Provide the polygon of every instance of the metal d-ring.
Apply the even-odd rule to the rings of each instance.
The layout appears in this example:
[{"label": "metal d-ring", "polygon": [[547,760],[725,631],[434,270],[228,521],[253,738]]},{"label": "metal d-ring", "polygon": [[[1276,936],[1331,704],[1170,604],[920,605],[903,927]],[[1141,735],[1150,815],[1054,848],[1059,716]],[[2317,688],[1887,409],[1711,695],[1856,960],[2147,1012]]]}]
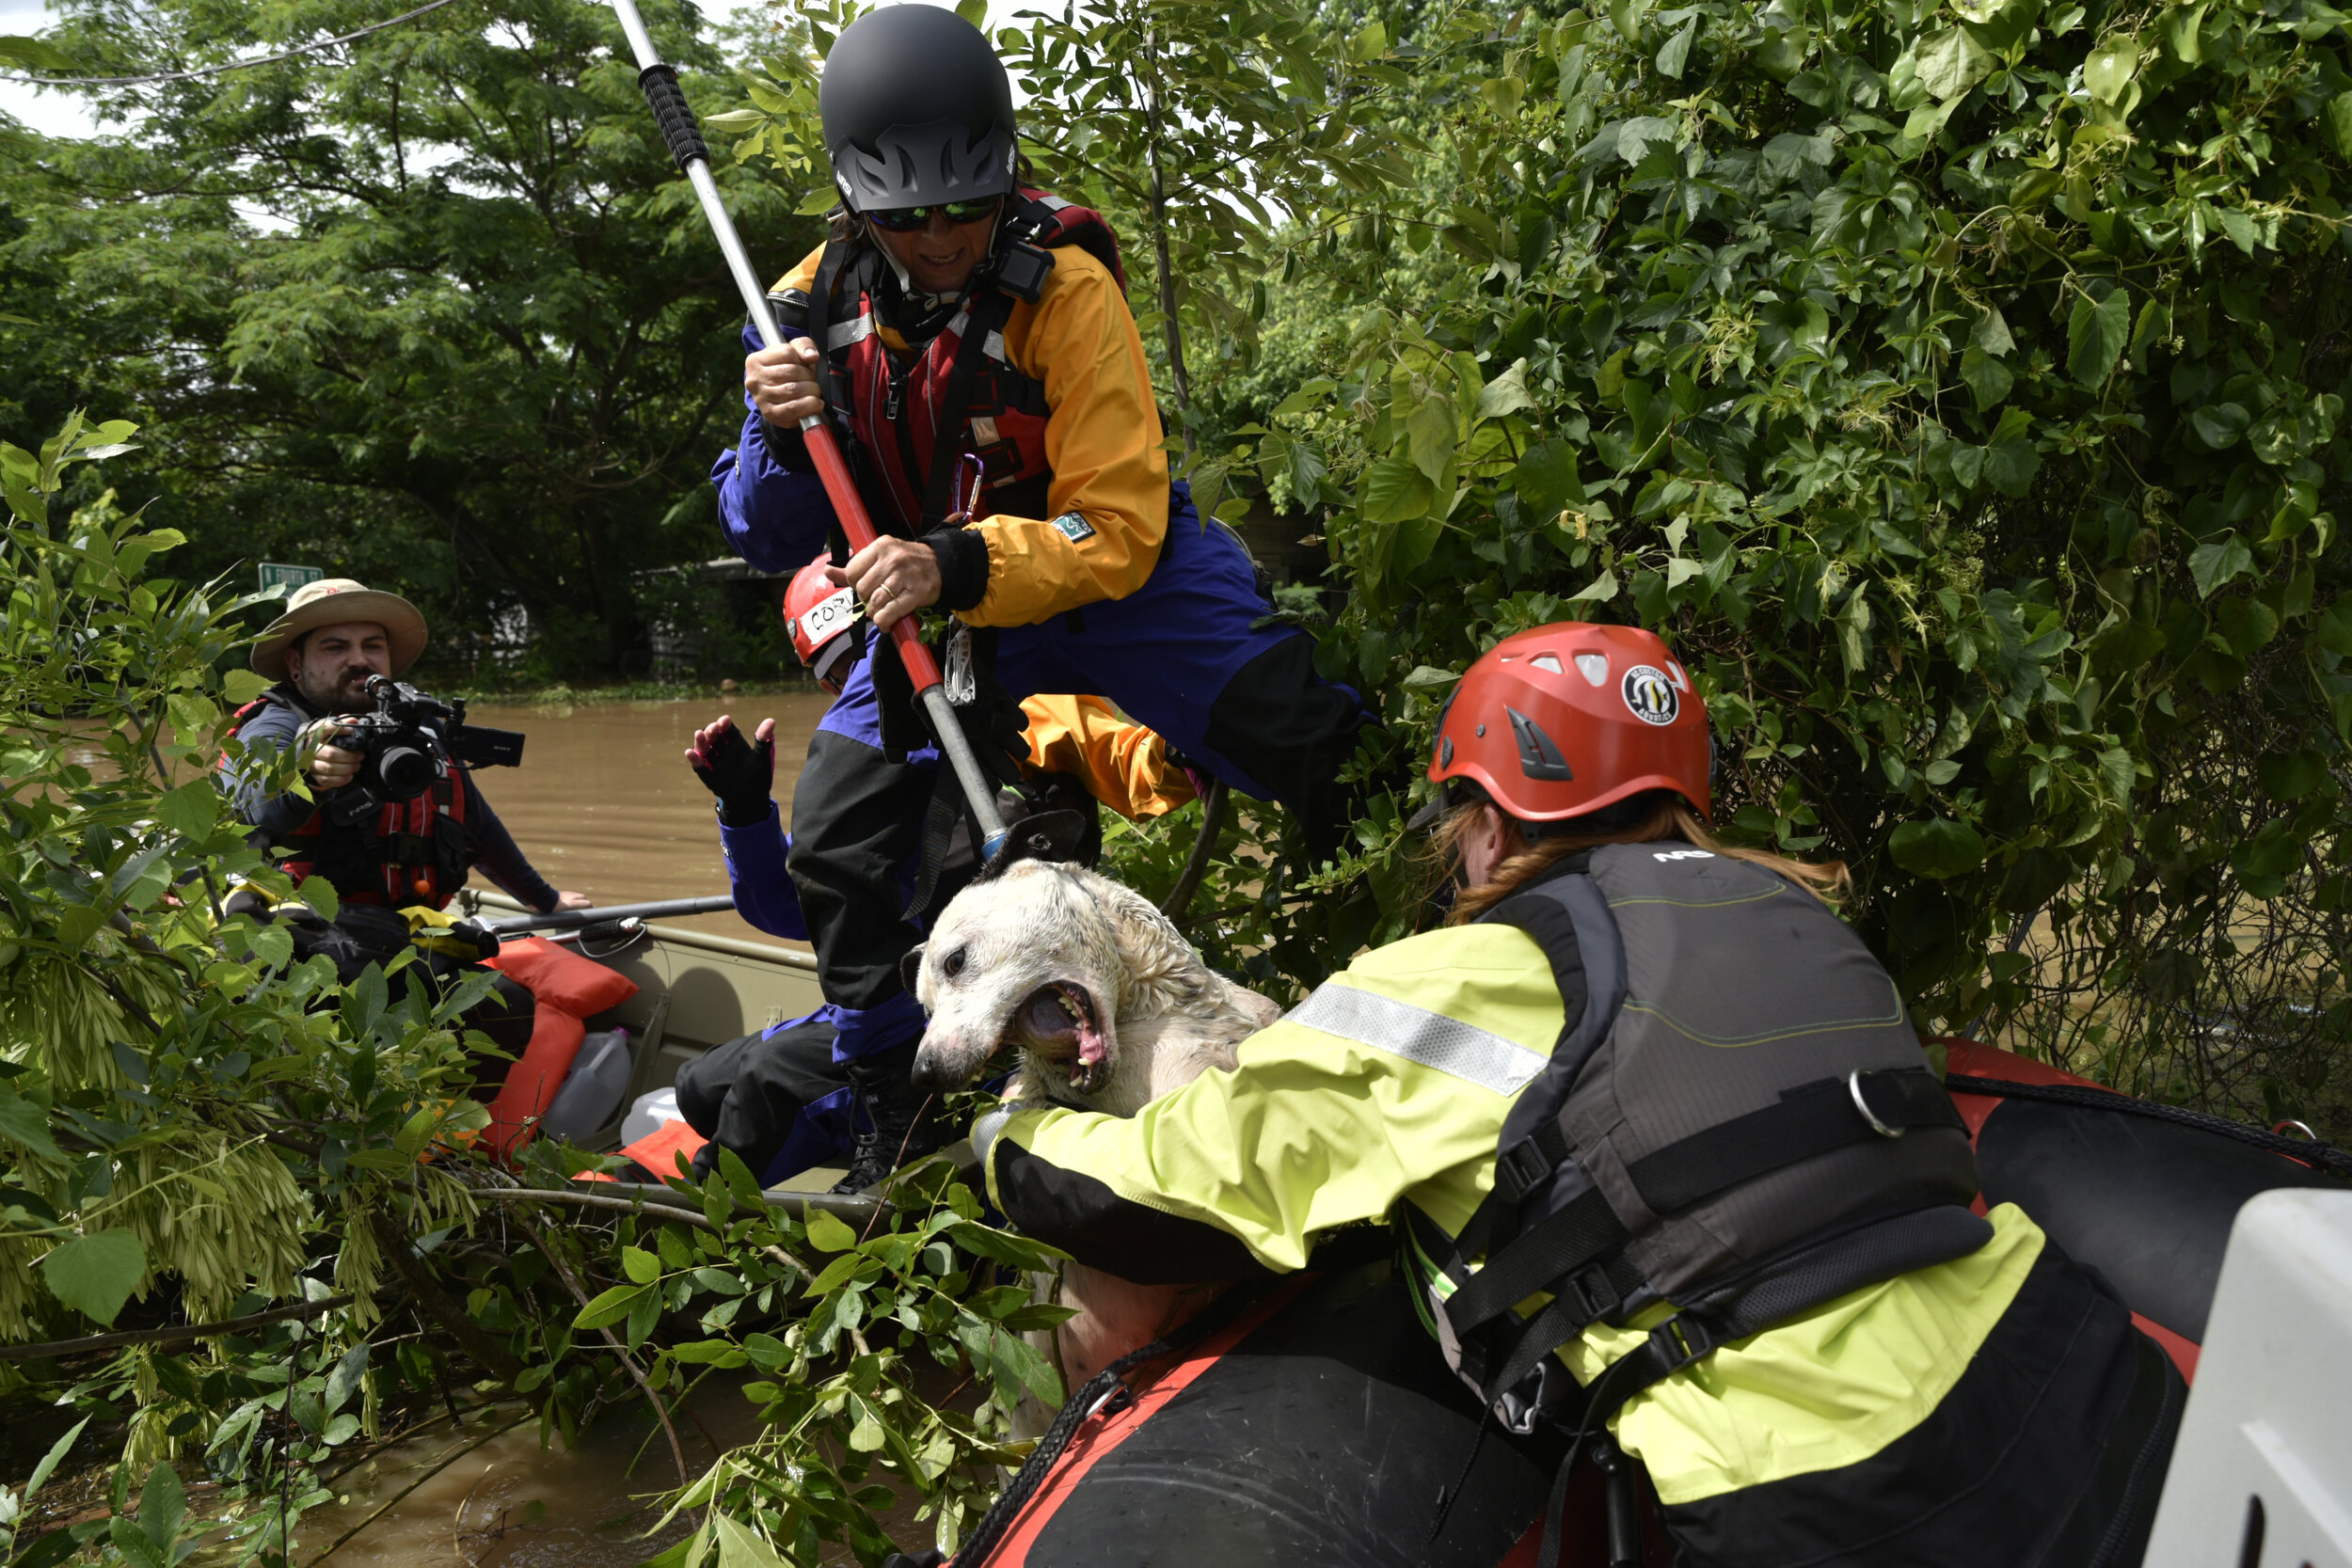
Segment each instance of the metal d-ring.
[{"label": "metal d-ring", "polygon": [[1848,1085],[1851,1100],[1858,1112],[1876,1133],[1889,1139],[1899,1139],[1908,1132],[1906,1128],[1888,1125],[1868,1105],[1860,1085],[1861,1069],[1856,1069],[1849,1074]]}]

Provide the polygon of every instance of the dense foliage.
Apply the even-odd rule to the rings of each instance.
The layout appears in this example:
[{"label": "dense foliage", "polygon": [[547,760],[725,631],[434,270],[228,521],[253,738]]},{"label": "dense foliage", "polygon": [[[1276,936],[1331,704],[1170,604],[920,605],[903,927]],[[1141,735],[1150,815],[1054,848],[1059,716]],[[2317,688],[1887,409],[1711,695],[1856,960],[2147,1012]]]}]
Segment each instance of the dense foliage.
[{"label": "dense foliage", "polygon": [[[323,956],[294,961],[285,927],[221,911],[233,883],[289,893],[288,878],[247,844],[211,779],[231,705],[260,687],[250,672],[217,673],[238,643],[234,602],[151,572],[184,541],[100,498],[68,514],[57,502],[73,467],[128,456],[131,426],[72,421],[36,452],[0,443],[0,1392],[76,1407],[121,1448],[111,1515],[0,1547],[0,1561],[42,1565],[83,1546],[107,1562],[169,1563],[197,1537],[225,1527],[240,1560],[284,1561],[289,1538],[356,1453],[431,1419],[536,1418],[544,1433],[571,1434],[601,1406],[644,1396],[660,1412],[676,1481],[813,1560],[821,1542],[881,1543],[872,1513],[907,1493],[927,1498],[947,1538],[987,1493],[1014,1402],[1061,1398],[1052,1369],[1018,1335],[1064,1315],[993,1274],[1048,1266],[1052,1254],[980,1224],[978,1203],[943,1164],[910,1181],[896,1210],[859,1235],[834,1214],[774,1212],[732,1155],[681,1210],[568,1189],[565,1178],[596,1157],[533,1143],[515,1168],[468,1146],[488,1112],[468,1090],[484,1040],[456,1022],[490,976],[463,980],[437,1004],[372,967],[344,989]],[[691,1463],[666,1411],[701,1375],[749,1366],[778,1380],[747,1384],[770,1434],[714,1471]],[[26,1497],[0,1492],[0,1529],[15,1529]],[[923,1390],[974,1390],[951,1409]],[[294,758],[278,757],[278,784],[294,786]]]},{"label": "dense foliage", "polygon": [[[2335,518],[2345,477],[2343,182],[2352,124],[2341,17],[2322,5],[1692,6],[1661,10],[1629,0],[1601,14],[1434,19],[1417,37],[1416,182],[1316,212],[1277,238],[1300,300],[1347,368],[1277,390],[1229,454],[1256,464],[1270,491],[1316,504],[1348,594],[1324,649],[1326,668],[1377,692],[1405,758],[1420,754],[1451,677],[1496,636],[1566,614],[1633,620],[1664,632],[1699,672],[1724,752],[1723,818],[1750,839],[1849,861],[1863,891],[1854,912],[1930,1030],[2005,1025],[2005,1039],[2143,1090],[2344,1122],[2346,944],[2339,832],[2352,613]],[[1365,826],[1379,889],[1402,888],[1392,816]]]},{"label": "dense foliage", "polygon": [[[1497,636],[1565,615],[1638,622],[1666,634],[1701,681],[1723,753],[1718,821],[1735,836],[1853,865],[1853,920],[1896,973],[1923,1032],[1973,1031],[2144,1093],[2350,1133],[2352,578],[2337,537],[2348,469],[2344,182],[2352,176],[2352,39],[2320,0],[1777,0],[1494,8],[1100,0],[1003,26],[1042,171],[1126,233],[1179,459],[1214,513],[1280,519],[1330,562],[1280,603],[1380,712],[1354,856],[1307,867],[1274,811],[1244,805],[1193,908],[1203,947],[1273,990],[1311,983],[1362,944],[1425,920],[1425,869],[1404,832],[1437,705]],[[264,550],[355,570],[415,592],[452,628],[525,606],[561,662],[612,664],[660,594],[627,574],[717,552],[698,472],[735,424],[735,312],[594,6],[530,0],[511,37],[446,10],[336,57],[152,91],[123,138],[0,156],[0,324],[12,427],[90,397],[167,412],[164,453],[108,452],[107,480],[154,505],[135,523],[71,464],[124,444],[115,426],[9,455],[0,901],[0,1146],[8,1149],[0,1338],[313,1306],[305,1315],[167,1352],[150,1343],[18,1371],[123,1425],[127,1464],[215,1476],[252,1550],[271,1551],[320,1464],[456,1381],[559,1430],[633,1390],[666,1401],[707,1370],[749,1370],[775,1435],[700,1481],[697,1558],[808,1562],[825,1538],[874,1551],[884,1479],[962,1518],[1017,1389],[1051,1382],[1009,1330],[1051,1317],[978,1268],[1038,1262],[944,1184],[871,1237],[781,1219],[723,1180],[676,1221],[551,1207],[560,1162],[510,1177],[453,1149],[416,1164],[465,1101],[453,1014],[330,983],[208,905],[231,872],[266,878],[183,766],[215,748],[234,606],[146,572],[151,556],[206,573]],[[744,161],[725,175],[755,245],[781,271],[830,203],[806,93],[839,5],[779,14],[738,89],[672,15],[691,91]],[[115,15],[82,0],[62,38],[106,66],[215,58],[260,33],[242,3]],[[1150,892],[1174,883],[1196,812],[1113,834],[1113,863]],[[127,1556],[181,1528],[176,1481],[88,1544]],[[993,1393],[976,1418],[927,1399],[914,1367],[951,1359]],[[419,1336],[393,1359],[349,1359],[406,1313]],[[192,1202],[248,1218],[217,1237],[179,1223]],[[250,198],[294,223],[270,235],[234,216]],[[529,1224],[466,1230],[488,1204]]]}]

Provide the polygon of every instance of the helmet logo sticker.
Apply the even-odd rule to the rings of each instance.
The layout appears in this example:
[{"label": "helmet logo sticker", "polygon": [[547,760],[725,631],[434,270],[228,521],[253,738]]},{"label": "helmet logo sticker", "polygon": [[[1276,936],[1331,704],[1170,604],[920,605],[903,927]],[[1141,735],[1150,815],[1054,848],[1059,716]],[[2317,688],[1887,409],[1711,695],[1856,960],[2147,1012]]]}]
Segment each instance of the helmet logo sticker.
[{"label": "helmet logo sticker", "polygon": [[1627,672],[1621,683],[1623,700],[1630,712],[1645,723],[1661,726],[1671,724],[1678,715],[1679,700],[1674,684],[1662,671],[1645,664],[1634,666]]}]

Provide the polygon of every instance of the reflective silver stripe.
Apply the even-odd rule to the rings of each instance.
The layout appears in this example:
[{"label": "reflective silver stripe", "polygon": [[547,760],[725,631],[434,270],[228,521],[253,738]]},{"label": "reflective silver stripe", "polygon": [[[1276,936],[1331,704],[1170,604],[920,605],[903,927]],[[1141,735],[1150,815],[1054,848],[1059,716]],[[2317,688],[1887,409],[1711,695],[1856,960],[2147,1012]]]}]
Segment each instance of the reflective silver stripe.
[{"label": "reflective silver stripe", "polygon": [[1341,984],[1325,984],[1283,1019],[1333,1036],[1382,1050],[1506,1096],[1515,1096],[1546,1067],[1548,1058],[1499,1036],[1450,1017],[1367,990]]},{"label": "reflective silver stripe", "polygon": [[870,335],[874,327],[870,314],[862,314],[852,320],[834,325],[828,329],[827,343],[828,351],[837,351],[846,348]]},{"label": "reflective silver stripe", "polygon": [[961,338],[970,320],[968,310],[961,310],[941,330],[943,335],[951,335]]},{"label": "reflective silver stripe", "polygon": [[993,330],[986,335],[983,345],[983,352],[990,357],[1009,365],[1004,340],[1000,331]]}]

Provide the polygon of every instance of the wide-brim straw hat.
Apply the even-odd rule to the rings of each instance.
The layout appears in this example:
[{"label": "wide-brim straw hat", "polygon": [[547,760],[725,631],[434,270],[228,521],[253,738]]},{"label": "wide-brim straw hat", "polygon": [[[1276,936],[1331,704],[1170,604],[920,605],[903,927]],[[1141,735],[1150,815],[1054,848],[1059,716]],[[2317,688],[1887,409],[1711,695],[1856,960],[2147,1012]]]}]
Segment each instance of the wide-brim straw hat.
[{"label": "wide-brim straw hat", "polygon": [[266,628],[251,653],[251,668],[274,681],[287,678],[286,656],[292,642],[305,633],[326,626],[351,623],[373,623],[384,626],[390,646],[391,673],[404,674],[421,656],[428,639],[427,622],[414,605],[399,594],[369,589],[354,579],[324,578],[301,586],[291,595],[286,611]]}]

